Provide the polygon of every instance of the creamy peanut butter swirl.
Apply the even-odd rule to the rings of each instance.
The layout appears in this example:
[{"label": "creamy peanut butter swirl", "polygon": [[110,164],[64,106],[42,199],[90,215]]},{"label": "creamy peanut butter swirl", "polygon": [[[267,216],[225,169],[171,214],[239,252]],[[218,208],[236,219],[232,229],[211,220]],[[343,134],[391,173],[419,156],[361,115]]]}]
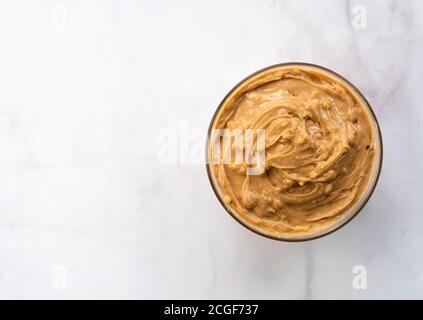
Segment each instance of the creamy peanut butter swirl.
[{"label": "creamy peanut butter swirl", "polygon": [[[265,171],[260,175],[246,175],[247,164],[226,164],[222,162],[211,166],[211,174],[218,191],[229,209],[242,220],[252,227],[274,236],[291,236],[307,234],[333,224],[360,199],[369,183],[374,168],[375,156],[375,139],[368,113],[345,83],[317,71],[298,68],[279,67],[267,70],[249,79],[238,87],[223,103],[213,123],[213,128],[234,130],[257,129],[265,129]],[[244,148],[234,138],[231,148]]]}]

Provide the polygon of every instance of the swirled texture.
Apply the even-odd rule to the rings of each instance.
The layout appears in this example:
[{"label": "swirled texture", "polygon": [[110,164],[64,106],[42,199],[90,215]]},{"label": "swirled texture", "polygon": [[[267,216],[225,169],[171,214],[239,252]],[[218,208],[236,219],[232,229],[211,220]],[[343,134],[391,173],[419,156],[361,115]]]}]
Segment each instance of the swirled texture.
[{"label": "swirled texture", "polygon": [[[245,163],[215,164],[211,166],[211,173],[218,190],[227,207],[238,217],[252,227],[274,236],[284,236],[308,234],[332,224],[358,201],[366,189],[374,168],[375,156],[375,142],[374,135],[367,111],[361,106],[349,87],[340,80],[328,76],[316,71],[297,68],[276,68],[260,73],[239,86],[224,102],[213,123],[213,129],[229,129],[232,133],[236,130],[255,129],[265,129],[265,171],[260,175],[249,175],[245,172],[249,165]],[[245,148],[243,144],[233,137],[232,142],[232,151]]]}]

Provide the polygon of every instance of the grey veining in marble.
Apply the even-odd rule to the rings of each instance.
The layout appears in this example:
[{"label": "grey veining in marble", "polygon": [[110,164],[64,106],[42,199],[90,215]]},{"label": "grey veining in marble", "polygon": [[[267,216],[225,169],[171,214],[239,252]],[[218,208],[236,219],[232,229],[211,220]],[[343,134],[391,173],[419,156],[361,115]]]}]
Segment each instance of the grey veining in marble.
[{"label": "grey veining in marble", "polygon": [[[10,1],[0,3],[0,227],[0,298],[235,298],[306,299],[347,298],[423,298],[423,167],[421,159],[423,152],[423,2],[418,0],[226,1]],[[304,61],[323,65],[347,77],[367,96],[379,119],[384,139],[384,165],[378,188],[363,212],[348,225],[330,236],[308,243],[281,243],[259,237],[237,224],[221,207],[210,187],[204,165],[190,162],[175,164],[158,161],[157,132],[169,130],[204,133],[219,102],[230,88],[247,75],[265,66],[287,61]],[[367,290],[355,290],[353,269],[358,264],[367,269]],[[366,28],[357,28],[354,23],[364,11],[366,15]],[[203,141],[198,139],[188,147],[203,149]]]}]

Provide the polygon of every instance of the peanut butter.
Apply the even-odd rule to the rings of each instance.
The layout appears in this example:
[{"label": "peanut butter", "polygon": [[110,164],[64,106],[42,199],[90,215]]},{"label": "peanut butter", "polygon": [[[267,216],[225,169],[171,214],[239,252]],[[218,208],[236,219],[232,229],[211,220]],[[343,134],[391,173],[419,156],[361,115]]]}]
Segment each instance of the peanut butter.
[{"label": "peanut butter", "polygon": [[[252,228],[276,237],[286,237],[310,234],[334,224],[344,213],[355,205],[367,188],[375,166],[375,138],[368,111],[362,106],[353,90],[342,80],[312,69],[282,66],[266,70],[251,77],[237,87],[223,102],[212,124],[212,129],[244,130],[249,129],[265,129],[264,171],[257,175],[247,175],[247,169],[252,165],[245,162],[210,164],[211,178],[226,206],[234,215]],[[232,151],[246,147],[232,136],[231,143]],[[209,144],[209,161],[211,156]]]}]

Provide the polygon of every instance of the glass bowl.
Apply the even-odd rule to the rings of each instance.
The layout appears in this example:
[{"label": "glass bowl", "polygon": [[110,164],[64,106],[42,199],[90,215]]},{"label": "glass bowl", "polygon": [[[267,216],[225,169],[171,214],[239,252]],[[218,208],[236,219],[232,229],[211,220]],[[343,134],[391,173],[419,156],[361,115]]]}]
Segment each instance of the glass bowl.
[{"label": "glass bowl", "polygon": [[[308,63],[294,62],[286,63],[273,65],[262,69],[252,74],[244,79],[228,92],[218,107],[212,118],[208,131],[208,138],[206,144],[206,169],[211,186],[220,203],[231,216],[243,226],[259,235],[275,240],[293,242],[307,241],[319,238],[334,232],[344,226],[356,216],[365,206],[374,191],[378,181],[381,171],[383,156],[383,148],[380,128],[374,112],[369,103],[364,96],[352,83],[342,76],[333,71],[321,66]],[[365,110],[367,112],[370,123],[372,127],[375,141],[375,162],[372,174],[366,189],[359,200],[355,204],[355,205],[340,215],[336,222],[326,227],[310,233],[290,236],[273,234],[246,221],[225,204],[214,176],[210,168],[210,138],[212,129],[213,129],[216,117],[227,99],[239,87],[247,81],[263,72],[273,69],[279,69],[282,68],[297,68],[305,70],[315,70],[344,84],[350,91]]]}]

